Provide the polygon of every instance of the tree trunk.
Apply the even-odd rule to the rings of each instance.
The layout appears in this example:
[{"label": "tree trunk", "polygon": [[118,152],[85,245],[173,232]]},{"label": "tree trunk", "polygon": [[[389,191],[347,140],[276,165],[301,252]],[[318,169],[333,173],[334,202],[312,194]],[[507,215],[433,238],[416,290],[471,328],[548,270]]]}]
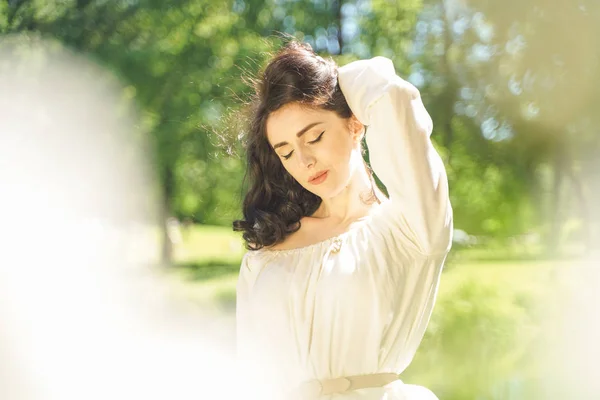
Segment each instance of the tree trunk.
[{"label": "tree trunk", "polygon": [[560,144],[557,144],[554,152],[553,167],[553,179],[549,213],[549,217],[550,223],[546,241],[548,254],[552,256],[559,254],[558,248],[560,245],[560,236],[562,222],[560,206],[561,206],[561,192],[564,174],[564,167],[565,165],[564,154]]},{"label": "tree trunk", "polygon": [[173,171],[168,168],[163,172],[164,185],[162,206],[160,212],[161,236],[161,242],[162,246],[161,253],[161,265],[164,267],[168,267],[172,265],[173,257],[173,247],[168,228],[168,220],[171,215],[171,200],[173,196],[174,180]]},{"label": "tree trunk", "polygon": [[585,255],[589,254],[592,249],[591,225],[592,219],[587,206],[587,202],[582,181],[580,177],[574,171],[572,165],[567,170],[567,174],[573,187],[575,196],[577,199],[579,207],[579,213],[582,223],[582,238]]},{"label": "tree trunk", "polygon": [[343,41],[342,32],[342,12],[343,0],[337,0],[336,3],[335,12],[335,16],[337,23],[338,27],[338,31],[337,38],[339,46],[339,54],[342,54],[343,45],[344,45]]},{"label": "tree trunk", "polygon": [[442,102],[442,107],[444,118],[442,125],[444,134],[443,145],[447,150],[446,160],[447,165],[451,165],[451,148],[454,138],[454,132],[452,126],[452,121],[454,113],[454,106],[457,96],[457,84],[452,71],[448,58],[449,51],[452,44],[452,38],[451,34],[452,22],[443,3],[444,11],[444,55],[441,59],[441,73],[446,77],[447,83],[445,88],[440,97]]}]

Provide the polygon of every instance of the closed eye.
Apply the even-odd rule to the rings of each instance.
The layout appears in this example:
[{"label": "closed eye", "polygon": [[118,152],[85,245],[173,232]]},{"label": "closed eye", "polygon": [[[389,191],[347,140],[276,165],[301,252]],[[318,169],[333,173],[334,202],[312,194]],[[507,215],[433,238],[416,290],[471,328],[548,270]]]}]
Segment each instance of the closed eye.
[{"label": "closed eye", "polygon": [[[324,133],[324,130],[317,138],[312,141],[307,142],[310,144],[313,144],[318,142],[321,140]],[[293,149],[291,152],[285,155],[282,155],[281,157],[287,160],[288,159],[292,156],[293,152]]]},{"label": "closed eye", "polygon": [[309,141],[308,143],[313,144],[321,140],[322,137],[324,133],[324,131],[320,133],[318,137],[314,140],[313,141]]}]

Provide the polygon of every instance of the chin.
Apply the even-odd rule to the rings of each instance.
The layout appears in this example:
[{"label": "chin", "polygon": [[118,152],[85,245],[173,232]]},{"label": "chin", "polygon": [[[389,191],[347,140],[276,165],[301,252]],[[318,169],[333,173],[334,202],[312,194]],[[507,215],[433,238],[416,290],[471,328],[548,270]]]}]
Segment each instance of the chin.
[{"label": "chin", "polygon": [[344,182],[333,185],[329,185],[320,189],[318,193],[312,192],[322,198],[333,198],[338,196],[342,194],[349,185],[349,180],[345,184]]},{"label": "chin", "polygon": [[334,190],[327,184],[329,182],[325,182],[320,185],[316,186],[311,184],[303,185],[304,188],[313,194],[321,198],[329,198],[334,196],[336,191]]}]

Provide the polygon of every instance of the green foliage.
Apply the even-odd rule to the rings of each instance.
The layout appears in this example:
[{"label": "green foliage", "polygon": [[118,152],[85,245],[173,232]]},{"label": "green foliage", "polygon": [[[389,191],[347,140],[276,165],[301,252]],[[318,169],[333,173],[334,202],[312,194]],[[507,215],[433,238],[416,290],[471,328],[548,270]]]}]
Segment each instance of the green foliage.
[{"label": "green foliage", "polygon": [[[455,213],[455,226],[473,234],[502,238],[533,231],[568,240],[585,240],[591,204],[584,178],[592,177],[600,144],[596,130],[599,122],[594,106],[600,97],[596,83],[600,77],[600,55],[593,39],[598,37],[600,9],[595,1],[585,0],[576,7],[568,0],[561,0],[551,7],[541,0],[510,1],[499,6],[487,1],[472,0],[461,3],[416,0],[404,1],[363,0],[285,1],[230,0],[48,1],[23,0],[0,3],[0,33],[50,37],[112,69],[124,85],[123,99],[140,110],[140,127],[151,137],[153,158],[168,213],[182,219],[226,225],[239,216],[244,160],[227,154],[227,145],[238,144],[244,121],[241,110],[252,91],[245,78],[254,76],[272,51],[282,43],[284,33],[307,42],[324,55],[332,53],[340,65],[359,58],[383,55],[392,58],[400,75],[416,83],[435,124],[433,137],[447,164]],[[570,221],[567,235],[556,234],[566,221]]]},{"label": "green foliage", "polygon": [[[517,293],[500,285],[496,282],[482,282],[466,276],[464,281],[444,293],[439,300],[420,351],[416,356],[407,377],[425,375],[427,380],[449,399],[468,399],[487,392],[496,385],[509,379],[527,365],[524,357],[538,331],[531,315],[532,310],[526,308],[535,301],[535,293],[527,292]],[[443,379],[451,365],[452,380]]]},{"label": "green foliage", "polygon": [[[450,155],[447,160],[455,174],[451,180],[457,212],[456,222],[471,232],[505,236],[527,231],[540,231],[544,219],[549,225],[543,229],[551,244],[556,244],[563,221],[571,217],[583,219],[586,225],[592,224],[585,216],[592,199],[585,195],[584,169],[596,170],[597,166],[587,154],[597,151],[600,141],[596,130],[588,124],[598,116],[589,106],[596,103],[600,92],[594,83],[600,78],[600,51],[597,43],[600,9],[598,1],[584,1],[576,4],[568,0],[561,0],[552,4],[538,0],[495,2],[472,0],[463,3],[427,2],[417,23],[413,52],[412,76],[421,83],[425,96],[429,96],[429,109],[438,127],[437,133]],[[541,180],[538,172],[550,169],[551,180]],[[471,195],[481,198],[474,205],[466,195],[472,186]],[[503,202],[494,199],[486,188],[496,192]],[[479,185],[473,167],[481,174]],[[489,203],[483,211],[480,206],[484,200]],[[580,232],[585,238],[587,230],[583,225]],[[575,190],[566,189],[564,182],[568,182]]]}]

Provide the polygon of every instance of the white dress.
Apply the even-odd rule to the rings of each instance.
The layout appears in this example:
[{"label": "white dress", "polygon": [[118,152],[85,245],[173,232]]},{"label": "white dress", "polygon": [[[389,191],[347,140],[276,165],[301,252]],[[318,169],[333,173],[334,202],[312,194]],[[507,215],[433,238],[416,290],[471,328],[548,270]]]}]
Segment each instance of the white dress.
[{"label": "white dress", "polygon": [[[368,126],[367,141],[372,168],[387,188],[390,198],[374,208],[368,216],[342,235],[298,249],[248,251],[243,258],[237,289],[237,348],[239,372],[248,388],[246,398],[292,398],[286,394],[304,381],[383,372],[402,373],[411,361],[423,336],[434,305],[441,271],[452,240],[452,210],[449,202],[447,177],[442,161],[430,141],[432,122],[415,87],[396,75],[392,61],[382,56],[367,60],[356,61],[339,68],[339,84],[353,112],[362,123]],[[420,386],[405,384],[400,380],[379,388],[368,388],[326,396],[319,399],[364,399],[375,400],[436,399],[432,392]]]}]

